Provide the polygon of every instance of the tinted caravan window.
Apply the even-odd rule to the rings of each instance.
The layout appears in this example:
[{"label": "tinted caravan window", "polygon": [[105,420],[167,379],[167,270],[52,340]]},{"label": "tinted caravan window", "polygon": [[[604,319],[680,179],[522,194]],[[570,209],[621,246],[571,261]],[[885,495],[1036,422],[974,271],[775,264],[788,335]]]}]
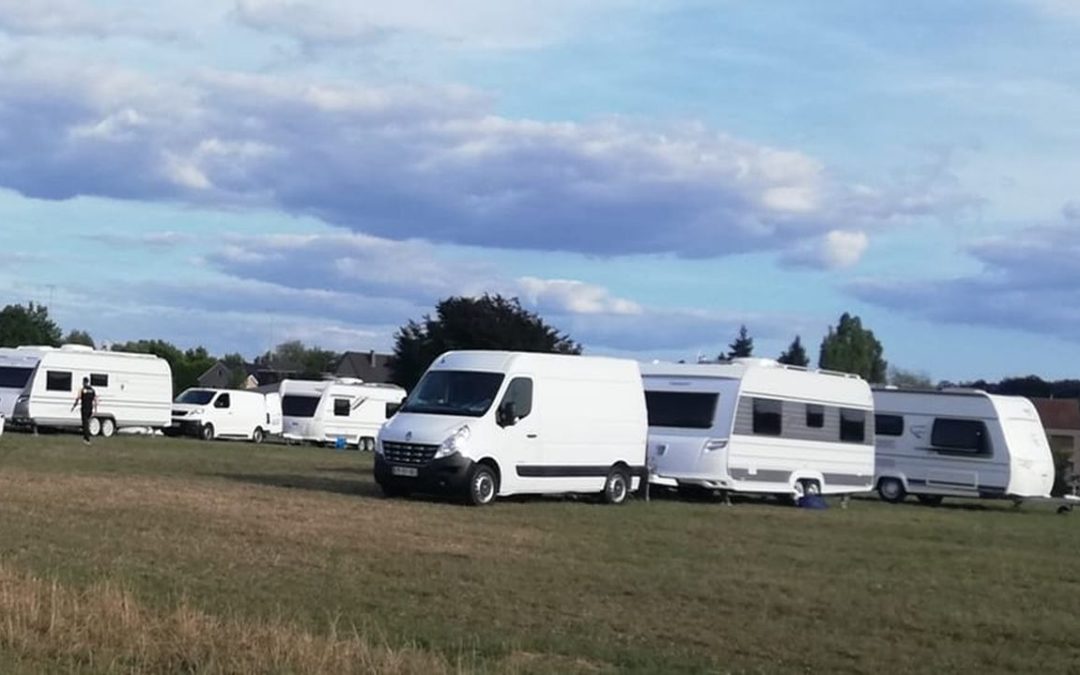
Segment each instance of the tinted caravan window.
[{"label": "tinted caravan window", "polygon": [[809,428],[823,428],[824,426],[825,409],[822,405],[810,404],[806,404],[806,426]]},{"label": "tinted caravan window", "polygon": [[935,447],[953,452],[975,454],[992,454],[985,423],[980,420],[942,419],[935,419],[932,431],[931,444]]},{"label": "tinted caravan window", "polygon": [[712,428],[719,394],[713,393],[646,391],[645,395],[647,407],[649,426],[694,429],[707,429]]},{"label": "tinted caravan window", "polygon": [[900,415],[895,415],[879,414],[875,416],[875,434],[885,436],[902,436],[904,431],[904,418]]},{"label": "tinted caravan window", "polygon": [[33,372],[33,368],[0,367],[0,388],[23,389],[28,381]]},{"label": "tinted caravan window", "polygon": [[341,417],[346,417],[350,416],[351,408],[351,403],[350,399],[340,398],[334,398],[334,416]]},{"label": "tinted caravan window", "polygon": [[282,396],[282,416],[290,417],[313,418],[320,399],[317,396],[291,395]]},{"label": "tinted caravan window", "polygon": [[90,383],[92,387],[98,387],[107,388],[109,385],[109,376],[106,374],[90,374]]},{"label": "tinted caravan window", "polygon": [[753,434],[780,436],[782,432],[782,402],[777,400],[754,398],[753,403]]},{"label": "tinted caravan window", "polygon": [[46,376],[46,389],[49,391],[56,391],[71,392],[72,388],[72,373],[60,371],[47,371]]},{"label": "tinted caravan window", "polygon": [[840,440],[843,442],[864,443],[866,439],[866,411],[860,410],[840,408]]}]

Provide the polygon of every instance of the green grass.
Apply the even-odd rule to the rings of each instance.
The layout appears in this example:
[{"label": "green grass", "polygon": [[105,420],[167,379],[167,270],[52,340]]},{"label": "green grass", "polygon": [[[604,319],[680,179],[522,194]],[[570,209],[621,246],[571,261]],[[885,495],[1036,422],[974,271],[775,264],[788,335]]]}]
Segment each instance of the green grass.
[{"label": "green grass", "polygon": [[[814,512],[753,501],[732,506],[662,500],[611,507],[576,500],[520,499],[477,510],[438,500],[383,500],[370,476],[370,458],[355,452],[149,438],[116,438],[84,448],[77,437],[4,434],[0,439],[0,671],[146,672],[475,671],[558,672],[884,672],[921,671],[1068,672],[1080,663],[1077,609],[1080,598],[1080,515],[1058,516],[1050,506],[966,503],[933,508],[855,500],[849,508]],[[120,634],[99,629],[116,621],[130,623]]]}]

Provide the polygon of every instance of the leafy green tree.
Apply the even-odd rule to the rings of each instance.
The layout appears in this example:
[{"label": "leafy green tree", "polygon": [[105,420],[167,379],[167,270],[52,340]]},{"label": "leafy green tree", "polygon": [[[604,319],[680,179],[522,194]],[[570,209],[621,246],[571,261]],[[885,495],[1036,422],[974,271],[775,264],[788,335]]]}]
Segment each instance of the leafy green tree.
[{"label": "leafy green tree", "polygon": [[60,327],[49,318],[47,307],[31,302],[27,306],[17,305],[9,305],[0,310],[0,347],[16,347],[24,345],[59,346],[62,334]]},{"label": "leafy green tree", "polygon": [[784,364],[805,367],[809,366],[810,360],[801,341],[801,336],[797,335],[787,349],[778,358],[778,362]]},{"label": "leafy green tree", "polygon": [[906,370],[894,366],[890,366],[888,370],[888,380],[889,384],[897,387],[912,389],[928,389],[934,387],[934,383],[928,374],[923,372]]},{"label": "leafy green tree", "polygon": [[834,370],[858,374],[871,383],[882,384],[886,383],[887,363],[883,357],[883,347],[870,330],[863,328],[860,319],[845,312],[841,317],[836,327],[830,327],[822,342],[819,355],[819,368]]},{"label": "leafy green tree", "polygon": [[741,324],[737,337],[729,346],[729,351],[726,358],[742,358],[752,356],[753,350],[753,340],[749,335],[747,327]]},{"label": "leafy green tree", "polygon": [[96,346],[95,342],[89,333],[81,330],[73,329],[64,337],[63,342],[66,344],[73,344],[87,346],[94,349]]},{"label": "leafy green tree", "polygon": [[506,350],[570,354],[581,354],[581,346],[543,321],[539,316],[522,308],[518,299],[486,294],[480,298],[450,297],[437,303],[435,316],[425,315],[420,322],[411,320],[396,332],[394,353],[389,363],[394,382],[408,389],[412,388],[435,358],[446,351],[468,349]]},{"label": "leafy green tree", "polygon": [[256,363],[262,366],[287,371],[294,371],[302,378],[318,378],[327,373],[332,372],[340,356],[335,352],[315,347],[307,347],[302,341],[294,340],[279,344],[273,350],[256,359]]}]

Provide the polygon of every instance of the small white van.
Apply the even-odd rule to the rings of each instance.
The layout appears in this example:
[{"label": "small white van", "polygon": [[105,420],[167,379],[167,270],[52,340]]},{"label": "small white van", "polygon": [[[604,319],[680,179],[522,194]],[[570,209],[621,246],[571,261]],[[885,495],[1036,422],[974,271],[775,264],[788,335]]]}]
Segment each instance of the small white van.
[{"label": "small white van", "polygon": [[900,502],[909,494],[928,504],[937,504],[945,497],[1048,498],[1054,482],[1055,470],[1050,446],[1036,408],[1027,398],[992,395],[984,391],[971,389],[911,390],[885,388],[874,390],[877,432],[876,453],[876,487],[881,498],[890,502]]},{"label": "small white van", "polygon": [[279,389],[283,419],[283,436],[287,442],[312,442],[322,444],[342,442],[366,451],[374,450],[377,433],[391,412],[399,406],[406,394],[405,390],[393,384],[368,383],[352,378],[343,378],[335,380],[314,381],[284,380]]},{"label": "small white van", "polygon": [[29,351],[40,352],[40,357],[33,374],[15,403],[13,422],[21,426],[65,428],[81,428],[81,412],[72,405],[85,377],[98,394],[97,412],[90,424],[90,434],[108,437],[121,427],[147,427],[153,429],[168,427],[171,421],[172,386],[171,371],[167,361],[153,355],[95,350],[81,345],[65,345],[59,348],[32,347]]},{"label": "small white van", "polygon": [[645,401],[637,362],[620,359],[499,351],[460,351],[447,353],[436,359],[397,413],[385,425],[379,435],[373,476],[388,496],[419,492],[461,495],[472,505],[490,504],[497,496],[524,494],[595,493],[610,503],[622,503],[644,476],[647,427]]},{"label": "small white van", "polygon": [[269,435],[280,433],[280,414],[275,425],[272,404],[267,395],[252,391],[203,388],[189,388],[177,397],[172,407],[172,424],[169,435],[185,435],[194,436],[208,441],[216,438],[249,440],[259,444]]},{"label": "small white van", "polygon": [[708,491],[778,494],[798,498],[805,494],[843,494],[868,491],[873,488],[874,456],[873,401],[870,386],[856,375],[784,365],[769,359],[741,358],[726,362],[687,364],[655,363],[641,365],[649,418],[649,459],[652,481],[659,484],[679,487],[681,491]]}]

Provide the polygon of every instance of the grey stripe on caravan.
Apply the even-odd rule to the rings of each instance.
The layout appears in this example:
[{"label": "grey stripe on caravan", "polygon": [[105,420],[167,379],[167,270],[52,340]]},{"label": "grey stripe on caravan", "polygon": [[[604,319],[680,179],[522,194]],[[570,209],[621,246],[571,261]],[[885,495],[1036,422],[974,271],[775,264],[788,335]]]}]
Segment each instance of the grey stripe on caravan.
[{"label": "grey stripe on caravan", "polygon": [[826,473],[822,475],[826,484],[846,486],[868,486],[872,484],[873,477],[869,475],[837,474],[832,473]]},{"label": "grey stripe on caravan", "polygon": [[782,482],[786,483],[790,478],[792,472],[779,470],[760,470],[753,474],[747,469],[738,469],[732,468],[730,471],[731,477],[735,480],[739,480],[755,482]]}]

